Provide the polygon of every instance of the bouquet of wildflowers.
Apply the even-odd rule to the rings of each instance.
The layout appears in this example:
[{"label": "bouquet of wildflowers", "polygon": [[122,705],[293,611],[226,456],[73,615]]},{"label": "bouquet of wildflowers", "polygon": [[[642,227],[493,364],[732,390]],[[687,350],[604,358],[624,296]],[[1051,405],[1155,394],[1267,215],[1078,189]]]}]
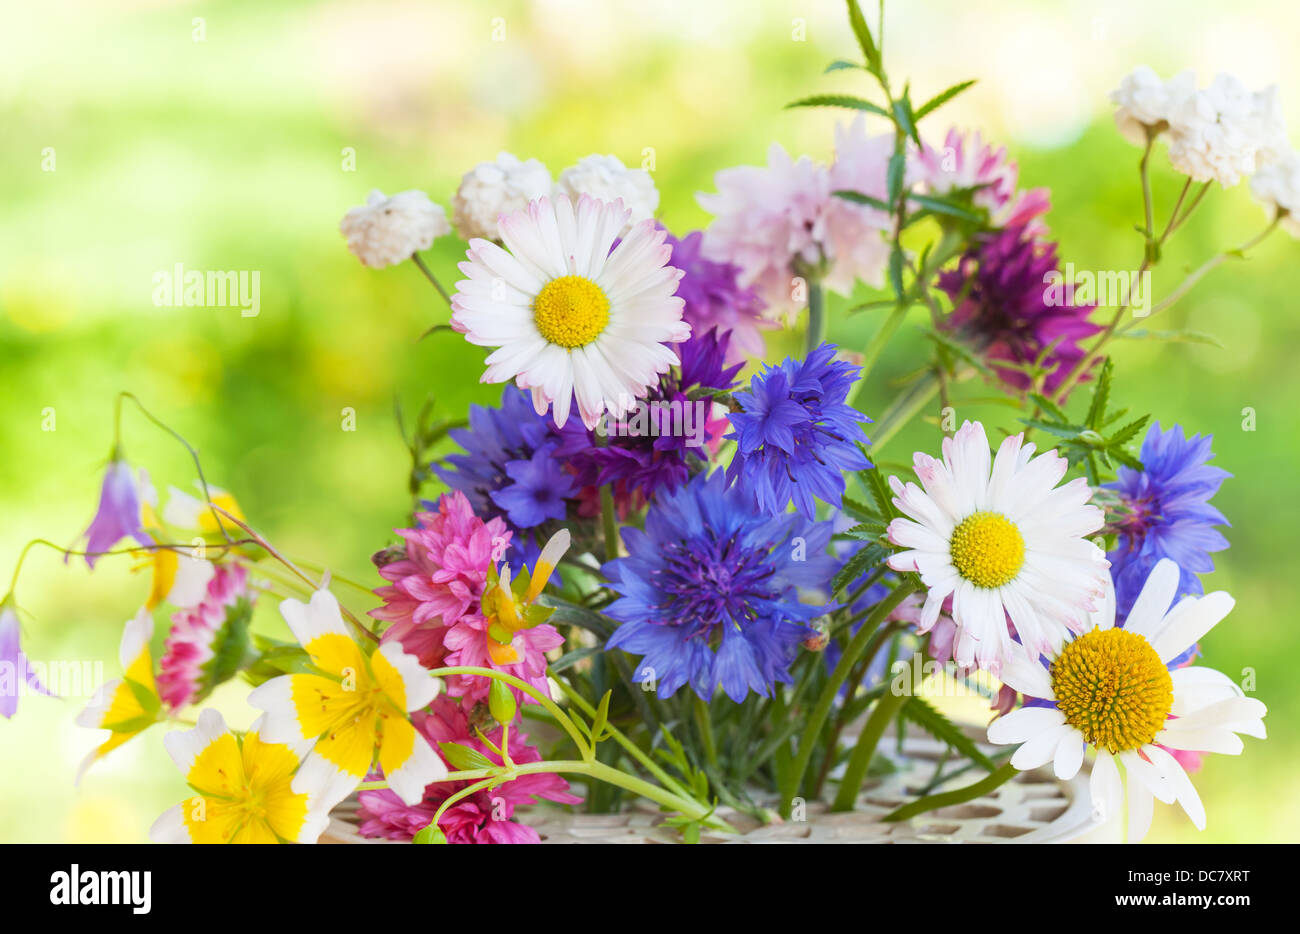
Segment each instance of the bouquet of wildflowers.
[{"label": "bouquet of wildflowers", "polygon": [[[1113,92],[1118,129],[1140,147],[1134,273],[1122,275],[1120,301],[1103,302],[1093,281],[1066,281],[1048,229],[1049,191],[1022,189],[1008,152],[973,132],[931,130],[944,105],[974,81],[919,102],[887,74],[879,29],[849,0],[849,23],[861,55],[829,66],[860,77],[864,95],[818,94],[791,105],[844,109],[830,165],[771,146],[766,165],[724,168],[700,203],[714,218],[705,231],[673,232],[656,216],[659,196],[649,172],[593,154],[560,173],[504,153],[467,171],[446,212],[420,191],[373,195],[341,221],[348,248],[369,268],[413,261],[447,303],[450,316],[427,336],[488,349],[481,381],[505,386],[498,403],[443,418],[430,404],[403,431],[412,456],[410,521],[374,554],[375,580],[349,581],[327,571],[329,558],[284,555],[201,469],[193,494],[172,487],[163,502],[115,439],[98,509],[78,550],[88,565],[125,556],[150,570],[148,595],[121,637],[120,676],[102,685],[76,722],[105,732],[85,767],[147,730],[176,724],[165,745],[194,794],[161,815],[150,833],[159,842],[315,842],[335,807],[354,795],[362,836],[429,843],[512,843],[539,839],[517,809],[563,806],[610,812],[648,801],[685,840],[734,832],[737,815],[766,824],[800,818],[808,800],[852,811],[869,777],[897,766],[886,733],[925,732],[946,746],[947,779],[883,818],[892,822],[985,794],[1021,771],[1050,766],[1061,781],[1086,770],[1096,813],[1127,816],[1130,840],[1146,834],[1155,801],[1178,804],[1199,828],[1207,819],[1191,778],[1203,753],[1241,754],[1244,736],[1264,738],[1264,705],[1200,658],[1199,640],[1233,610],[1231,595],[1202,590],[1228,522],[1210,502],[1225,477],[1204,434],[1125,407],[1118,337],[1188,338],[1148,326],[1207,273],[1281,227],[1300,236],[1300,157],[1289,149],[1273,89],[1253,93],[1225,74],[1206,87],[1138,68]],[[1260,236],[1215,256],[1154,301],[1148,274],[1202,202],[1246,178],[1268,215]],[[954,683],[986,686],[992,722],[978,741],[891,672],[927,658]],[[905,321],[920,325],[928,343],[892,402],[873,413],[862,408],[878,362]],[[19,693],[45,691],[22,650],[14,589],[0,606],[1,713],[14,715]],[[216,686],[241,677],[260,718],[237,730],[204,703]],[[882,453],[913,419],[933,429],[908,471],[883,469]],[[428,267],[420,253],[453,229],[467,244],[456,281]],[[837,314],[874,318],[874,338],[857,352],[826,341]],[[1161,150],[1186,181],[1173,204],[1155,204],[1148,171]],[[801,331],[803,353],[765,364],[768,331]],[[963,404],[993,394],[1003,403],[998,424],[956,420]],[[272,635],[250,629],[255,603],[276,599],[286,628]],[[133,395],[119,396],[115,424],[134,413],[175,435]]]}]

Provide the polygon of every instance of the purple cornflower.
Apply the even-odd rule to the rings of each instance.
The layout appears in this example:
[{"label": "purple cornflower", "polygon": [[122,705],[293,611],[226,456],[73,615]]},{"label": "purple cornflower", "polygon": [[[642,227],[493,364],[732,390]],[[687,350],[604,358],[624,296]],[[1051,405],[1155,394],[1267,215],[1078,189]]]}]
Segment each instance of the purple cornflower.
[{"label": "purple cornflower", "polygon": [[53,696],[39,681],[20,645],[21,633],[20,622],[12,606],[6,603],[0,606],[0,715],[10,719],[16,712],[19,695],[24,684],[31,691],[49,696]]},{"label": "purple cornflower", "polygon": [[727,362],[743,364],[750,356],[762,358],[766,346],[760,331],[778,326],[779,322],[763,316],[764,304],[754,289],[740,287],[738,283],[739,267],[729,263],[712,262],[701,255],[703,233],[695,230],[679,240],[670,234],[665,242],[673,249],[668,265],[683,270],[684,274],[677,287],[676,293],[685,303],[683,319],[691,325],[693,334],[701,334],[715,329],[721,334],[730,334],[730,342],[726,356]]},{"label": "purple cornflower", "polygon": [[710,700],[719,684],[730,699],[740,703],[750,691],[768,697],[775,682],[790,683],[789,670],[800,643],[814,632],[807,624],[831,608],[799,603],[798,588],[827,590],[837,563],[825,552],[831,536],[830,522],[813,523],[793,513],[773,516],[760,513],[743,490],[728,486],[721,471],[699,475],[677,490],[661,494],[647,513],[644,531],[626,526],[622,534],[629,556],[606,563],[602,571],[620,597],[605,612],[622,623],[606,645],[643,656],[637,677],[654,679],[659,695],[668,697],[686,683],[703,699]]},{"label": "purple cornflower", "polygon": [[536,450],[530,458],[508,461],[504,468],[511,484],[490,494],[493,503],[506,511],[507,522],[515,528],[525,529],[540,525],[548,519],[562,520],[566,517],[567,499],[578,494],[572,475],[566,472],[563,462],[554,455],[556,445],[548,444]]},{"label": "purple cornflower", "polygon": [[738,442],[737,453],[728,471],[728,482],[749,490],[762,511],[775,514],[784,511],[792,501],[807,518],[815,517],[815,497],[838,508],[846,485],[842,471],[868,469],[871,465],[856,445],[868,441],[859,423],[871,420],[844,402],[859,369],[849,363],[834,361],[835,345],[824,342],[801,362],[789,357],[778,367],[765,366],[763,372],[752,378],[749,391],[733,394],[744,410],[728,416],[734,430],[727,438]]},{"label": "purple cornflower", "polygon": [[124,460],[115,457],[109,465],[103,480],[98,510],[85,533],[87,554],[84,560],[93,569],[98,554],[109,550],[125,537],[131,537],[143,545],[150,546],[154,543],[143,530],[141,519],[141,489],[145,482]]},{"label": "purple cornflower", "polygon": [[712,395],[689,396],[698,389],[730,390],[740,366],[726,364],[729,336],[710,331],[697,333],[678,347],[681,363],[661,376],[658,384],[624,419],[603,421],[604,439],[571,420],[558,432],[564,440],[555,454],[576,471],[579,484],[588,488],[612,483],[621,500],[650,499],[659,492],[676,489],[688,480],[691,474],[707,467],[710,442],[719,441],[727,421],[711,418]]},{"label": "purple cornflower", "polygon": [[1207,463],[1214,456],[1211,450],[1212,436],[1197,435],[1187,438],[1181,425],[1162,432],[1158,422],[1149,427],[1140,452],[1142,471],[1121,466],[1115,482],[1105,486],[1118,492],[1124,512],[1114,526],[1118,534],[1116,547],[1109,555],[1119,617],[1127,615],[1158,560],[1170,557],[1180,568],[1179,595],[1204,593],[1198,574],[1211,572],[1215,568],[1210,553],[1228,548],[1228,542],[1214,526],[1229,524],[1220,511],[1208,503],[1229,473]]},{"label": "purple cornflower", "polygon": [[1043,388],[1049,395],[1055,392],[1086,353],[1078,342],[1102,330],[1087,319],[1095,306],[1074,304],[1069,286],[1052,289],[1047,284],[1058,273],[1057,244],[1037,238],[1034,226],[1022,224],[981,236],[979,244],[964,255],[956,268],[940,274],[939,284],[956,305],[941,325],[977,350],[1007,385],[1023,390],[1031,388],[1031,376],[1018,367],[1041,366],[1047,374]]}]

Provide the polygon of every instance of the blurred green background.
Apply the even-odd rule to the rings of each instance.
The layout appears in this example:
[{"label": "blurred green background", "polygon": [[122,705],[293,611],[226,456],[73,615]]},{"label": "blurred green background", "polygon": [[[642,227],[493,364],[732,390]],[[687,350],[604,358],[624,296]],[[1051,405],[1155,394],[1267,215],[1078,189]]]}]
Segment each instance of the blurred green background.
[{"label": "blurred green background", "polygon": [[[662,219],[679,235],[708,221],[693,199],[727,165],[762,162],[770,140],[822,159],[830,156],[834,113],[783,111],[789,99],[822,90],[870,90],[822,67],[855,51],[838,0],[438,2],[52,2],[9,6],[0,43],[0,400],[0,571],[7,574],[25,540],[39,536],[70,544],[91,517],[111,439],[112,396],[128,388],[201,449],[209,480],[236,493],[250,519],[285,550],[370,582],[369,557],[407,510],[405,454],[391,414],[395,391],[411,410],[432,390],[448,416],[500,393],[477,383],[483,353],[450,334],[415,340],[449,313],[412,265],[371,272],[347,254],[336,224],[371,189],[423,188],[444,205],[465,169],[503,149],[545,161],[554,174],[589,152],[613,153],[634,166],[653,148]],[[1160,808],[1150,840],[1291,841],[1300,837],[1295,769],[1300,683],[1294,672],[1296,417],[1300,372],[1290,356],[1300,332],[1292,305],[1300,245],[1284,234],[1214,273],[1160,325],[1214,332],[1225,348],[1127,343],[1119,349],[1118,392],[1130,407],[1214,436],[1219,465],[1234,473],[1216,501],[1234,524],[1209,586],[1233,592],[1238,608],[1203,644],[1207,662],[1234,676],[1253,669],[1272,735],[1239,758],[1213,757],[1197,779],[1211,819],[1203,835],[1171,808]],[[1233,71],[1254,88],[1277,81],[1292,125],[1300,126],[1300,65],[1292,53],[1300,9],[1269,2],[1044,3],[907,1],[888,10],[885,43],[890,74],[910,77],[916,101],[970,76],[981,83],[926,122],[932,139],[953,123],[1007,144],[1020,163],[1023,185],[1053,188],[1052,231],[1078,269],[1127,269],[1139,262],[1137,155],[1113,130],[1105,93],[1140,61],[1161,70]],[[21,698],[19,716],[0,723],[0,841],[135,841],[185,792],[155,730],[112,754],[75,790],[71,776],[95,737],[71,722],[86,698]],[[93,577],[45,550],[30,557],[18,589],[31,657],[99,663],[115,678],[121,625],[137,608],[147,582],[108,560]],[[1154,275],[1157,298],[1211,253],[1255,234],[1265,218],[1244,187],[1212,193]],[[154,307],[151,277],[179,262],[189,269],[260,270],[262,314],[244,319],[237,308]],[[193,483],[185,451],[131,414],[123,435],[129,459],[148,468],[160,489]],[[919,332],[905,328],[875,373],[871,414],[925,351]],[[832,296],[830,337],[861,349],[879,320],[840,315],[850,301]],[[888,460],[937,445],[937,428],[918,422],[891,444]],[[449,284],[462,246],[448,236],[427,257]],[[1155,158],[1157,210],[1164,213],[1182,181]],[[237,685],[213,699],[238,726],[252,719]],[[1008,410],[959,405],[958,414],[1006,425]],[[788,332],[769,342],[773,357],[800,346]],[[267,600],[258,625],[271,632],[279,625]],[[343,431],[344,408],[356,410],[356,431]],[[1242,430],[1246,407],[1256,412],[1256,431]],[[968,385],[955,398],[988,394]]]}]

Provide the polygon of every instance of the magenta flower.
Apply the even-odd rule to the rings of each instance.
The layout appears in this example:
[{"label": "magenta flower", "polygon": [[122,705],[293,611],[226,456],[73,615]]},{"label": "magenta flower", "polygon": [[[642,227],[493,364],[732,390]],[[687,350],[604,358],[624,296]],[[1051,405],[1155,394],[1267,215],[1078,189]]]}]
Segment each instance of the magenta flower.
[{"label": "magenta flower", "polygon": [[378,573],[393,584],[376,589],[385,606],[370,611],[371,616],[394,624],[383,634],[383,641],[397,640],[429,669],[442,664],[446,652],[443,643],[447,630],[467,614],[478,615],[489,569],[503,557],[512,535],[500,517],[485,522],[476,516],[465,494],[455,490],[440,497],[437,512],[417,514],[418,528],[395,530],[405,540],[405,557],[382,565]]},{"label": "magenta flower", "polygon": [[86,563],[93,569],[97,555],[109,550],[125,537],[132,537],[142,545],[148,546],[154,544],[142,529],[141,514],[142,492],[148,484],[142,471],[139,478],[128,463],[116,457],[109,465],[104,477],[98,509],[86,533]]},{"label": "magenta flower", "polygon": [[670,234],[666,242],[673,248],[669,264],[684,271],[675,293],[685,301],[683,317],[691,326],[693,340],[713,329],[720,336],[730,334],[726,360],[727,364],[744,363],[751,357],[762,357],[766,349],[761,331],[779,327],[779,322],[764,315],[765,305],[753,288],[742,288],[739,283],[740,267],[726,262],[713,262],[702,255],[703,232],[695,230],[679,240]]},{"label": "magenta flower", "polygon": [[172,626],[166,639],[157,682],[158,694],[172,711],[203,699],[217,685],[231,677],[243,662],[247,641],[247,628],[252,614],[252,594],[248,585],[248,571],[239,565],[218,565],[208,584],[206,594],[196,606],[178,611],[172,618]]},{"label": "magenta flower", "polygon": [[25,683],[28,690],[48,696],[55,696],[39,682],[20,646],[21,626],[16,613],[8,603],[0,607],[0,714],[9,719],[16,713],[19,693]]},{"label": "magenta flower", "polygon": [[[570,793],[568,783],[554,772],[523,776],[460,800],[443,814],[439,825],[450,844],[539,843],[537,830],[514,820],[515,809],[543,799],[562,804],[578,804],[583,799]],[[360,833],[364,836],[407,841],[429,824],[441,803],[470,782],[436,782],[427,786],[422,802],[408,807],[390,789],[360,792]],[[498,765],[502,759],[475,735],[467,713],[446,696],[435,699],[428,713],[415,713],[411,719],[434,747],[441,742],[452,742],[475,749]],[[508,748],[512,761],[522,764],[541,760],[540,752],[527,744],[527,736],[511,729]],[[499,727],[486,737],[499,747],[503,732]]]}]

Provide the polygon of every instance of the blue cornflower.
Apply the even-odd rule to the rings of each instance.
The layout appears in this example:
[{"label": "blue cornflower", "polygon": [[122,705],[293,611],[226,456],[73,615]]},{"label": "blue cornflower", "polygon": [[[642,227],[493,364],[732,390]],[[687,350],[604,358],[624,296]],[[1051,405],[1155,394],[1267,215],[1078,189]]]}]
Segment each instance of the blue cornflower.
[{"label": "blue cornflower", "polygon": [[622,531],[629,556],[608,562],[602,569],[612,589],[621,595],[605,612],[622,623],[606,645],[643,656],[637,678],[653,677],[660,695],[668,697],[687,682],[701,698],[711,699],[718,684],[731,700],[741,702],[750,690],[767,697],[776,682],[790,683],[789,670],[801,642],[813,633],[807,623],[831,609],[799,603],[797,588],[828,591],[836,562],[825,552],[831,536],[830,522],[812,523],[795,514],[769,515],[758,511],[752,498],[735,486],[729,488],[721,471],[700,475],[672,492],[662,491],[647,513],[644,531],[629,527]]},{"label": "blue cornflower", "polygon": [[577,495],[578,490],[562,461],[555,456],[556,444],[547,444],[535,451],[530,458],[509,461],[503,466],[511,484],[489,494],[494,504],[505,510],[508,523],[517,529],[527,529],[541,524],[548,519],[563,520],[566,515],[567,499]]},{"label": "blue cornflower", "polygon": [[856,445],[868,441],[859,423],[870,420],[844,402],[859,369],[847,363],[834,361],[835,345],[825,343],[810,353],[803,362],[788,357],[779,367],[768,366],[751,380],[750,391],[733,393],[744,411],[729,415],[734,430],[727,438],[737,441],[738,449],[727,474],[728,482],[750,490],[760,509],[769,513],[782,513],[792,501],[808,519],[815,515],[815,497],[838,508],[845,488],[842,471],[868,469],[871,465]]},{"label": "blue cornflower", "polygon": [[498,516],[508,519],[506,508],[495,504],[492,494],[515,483],[506,470],[509,462],[530,460],[539,449],[557,443],[546,418],[537,415],[528,394],[510,385],[506,385],[499,408],[471,405],[469,415],[469,428],[451,430],[448,435],[464,449],[465,454],[453,454],[445,458],[445,466],[434,464],[431,469],[452,489],[460,491],[466,496],[477,515],[485,520]]},{"label": "blue cornflower", "polygon": [[1162,432],[1158,422],[1150,427],[1139,452],[1144,469],[1119,468],[1117,482],[1105,485],[1118,493],[1125,512],[1115,526],[1119,534],[1115,550],[1108,554],[1116,592],[1117,614],[1126,617],[1152,570],[1161,558],[1171,558],[1180,568],[1179,594],[1203,594],[1203,586],[1197,574],[1211,572],[1215,567],[1209,553],[1228,548],[1228,541],[1213,526],[1229,524],[1223,514],[1208,503],[1229,473],[1210,465],[1212,436],[1196,435],[1186,439],[1181,425]]}]

